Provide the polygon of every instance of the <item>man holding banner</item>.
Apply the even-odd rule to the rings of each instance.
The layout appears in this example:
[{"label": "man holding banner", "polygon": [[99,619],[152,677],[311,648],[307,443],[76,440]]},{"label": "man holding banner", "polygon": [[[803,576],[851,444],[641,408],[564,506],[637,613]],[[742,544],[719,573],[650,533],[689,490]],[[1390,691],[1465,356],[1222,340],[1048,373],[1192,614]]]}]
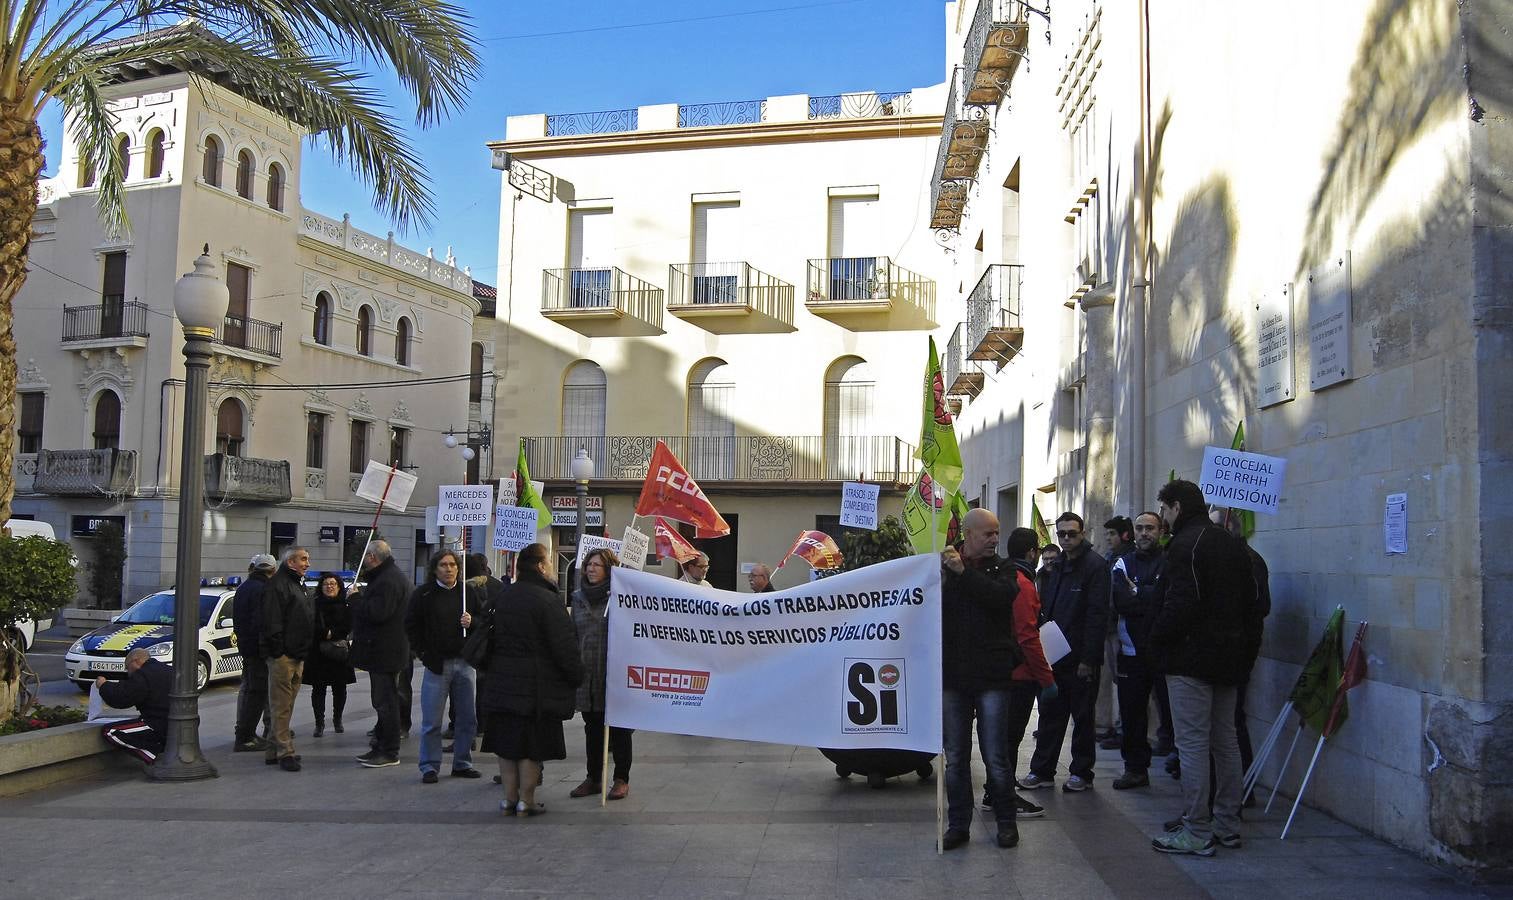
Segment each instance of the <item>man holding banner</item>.
[{"label": "man holding banner", "polygon": [[995,549],[999,536],[999,522],[989,510],[978,508],[965,514],[961,547],[942,551],[941,623],[942,633],[943,737],[946,766],[945,783],[948,809],[943,848],[950,851],[968,842],[974,809],[971,776],[971,741],[973,717],[977,719],[978,739],[998,827],[997,845],[1008,849],[1018,844],[1013,767],[1007,749],[1010,698],[1014,669],[1025,660],[1015,634],[1013,605],[1018,589],[1015,565],[996,556]]}]

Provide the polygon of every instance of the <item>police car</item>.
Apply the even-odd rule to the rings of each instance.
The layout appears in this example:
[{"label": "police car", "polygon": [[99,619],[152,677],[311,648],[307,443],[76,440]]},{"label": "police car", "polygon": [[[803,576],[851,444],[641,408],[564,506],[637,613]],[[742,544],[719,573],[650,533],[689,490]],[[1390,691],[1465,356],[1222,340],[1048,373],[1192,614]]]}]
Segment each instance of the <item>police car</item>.
[{"label": "police car", "polygon": [[[172,663],[175,610],[175,591],[168,589],[150,595],[138,601],[106,625],[83,636],[70,647],[65,656],[65,675],[86,692],[98,675],[117,681],[125,677],[125,656],[133,649],[146,648],[153,658]],[[244,667],[233,632],[232,603],[236,587],[243,579],[234,576],[225,578],[206,578],[201,581],[199,601],[199,642],[196,684],[201,691],[211,681],[239,677]]]}]

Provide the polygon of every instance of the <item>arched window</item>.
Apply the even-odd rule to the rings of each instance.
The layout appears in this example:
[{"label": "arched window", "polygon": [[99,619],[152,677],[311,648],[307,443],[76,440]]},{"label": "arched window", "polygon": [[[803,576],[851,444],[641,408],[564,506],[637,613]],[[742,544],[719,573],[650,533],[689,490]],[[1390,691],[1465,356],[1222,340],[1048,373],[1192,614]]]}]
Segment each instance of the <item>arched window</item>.
[{"label": "arched window", "polygon": [[394,354],[396,363],[403,365],[410,365],[410,344],[411,332],[410,323],[407,317],[400,317],[397,323],[396,329]]},{"label": "arched window", "polygon": [[149,150],[146,175],[150,178],[157,178],[162,176],[165,162],[165,136],[162,130],[154,129],[149,138]]},{"label": "arched window", "polygon": [[92,167],[81,157],[79,161],[78,174],[78,183],[81,188],[91,188],[95,185],[96,175],[95,169]]},{"label": "arched window", "polygon": [[118,448],[120,443],[121,411],[121,403],[119,395],[112,390],[106,389],[97,395],[95,403],[94,428],[93,435],[95,449],[109,449]]},{"label": "arched window", "polygon": [[116,147],[118,159],[118,171],[123,182],[128,178],[130,171],[130,137],[123,134],[118,137]]},{"label": "arched window", "polygon": [[253,156],[250,150],[244,149],[238,153],[238,162],[236,188],[238,195],[250,201],[253,197],[253,185],[255,166]]},{"label": "arched window", "polygon": [[708,359],[699,363],[690,371],[687,388],[687,425],[689,440],[687,463],[695,479],[716,479],[727,480],[733,477],[735,450],[735,428],[731,413],[735,387],[729,366],[721,359]]},{"label": "arched window", "polygon": [[365,305],[359,308],[357,324],[356,347],[358,353],[365,356],[372,356],[372,312],[370,307]]},{"label": "arched window", "polygon": [[216,441],[216,452],[228,456],[241,456],[244,445],[244,413],[241,403],[235,399],[229,398],[222,401],[217,412]]},{"label": "arched window", "polygon": [[603,464],[609,463],[603,448],[606,422],[606,377],[602,368],[592,361],[580,360],[569,367],[564,382],[562,404],[562,434],[566,437],[565,458],[562,463],[563,470],[567,469],[567,461],[573,457],[579,447],[586,448],[591,458]]},{"label": "arched window", "polygon": [[328,293],[321,291],[317,295],[315,302],[315,308],[312,332],[314,340],[319,344],[329,346],[331,342],[332,301]]},{"label": "arched window", "polygon": [[827,478],[833,480],[863,480],[872,476],[879,465],[891,463],[891,459],[871,455],[874,383],[867,363],[858,357],[845,357],[834,362],[827,371],[824,389],[824,430],[826,449]]},{"label": "arched window", "polygon": [[209,185],[219,187],[221,183],[221,177],[223,150],[220,140],[211,134],[205,137],[202,177],[205,183]]},{"label": "arched window", "polygon": [[276,162],[269,165],[267,180],[267,204],[272,209],[282,211],[284,207],[283,195],[284,191],[284,176],[282,167]]},{"label": "arched window", "polygon": [[477,403],[482,401],[483,391],[484,356],[482,344],[476,342],[471,345],[470,360],[469,402]]}]

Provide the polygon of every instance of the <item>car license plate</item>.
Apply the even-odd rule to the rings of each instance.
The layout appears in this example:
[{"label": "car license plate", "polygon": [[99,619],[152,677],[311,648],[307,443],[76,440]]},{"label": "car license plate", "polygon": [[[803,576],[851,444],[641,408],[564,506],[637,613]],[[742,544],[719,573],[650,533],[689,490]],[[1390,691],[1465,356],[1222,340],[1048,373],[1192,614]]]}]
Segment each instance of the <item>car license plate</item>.
[{"label": "car license plate", "polygon": [[125,671],[125,665],[124,660],[93,660],[88,663],[88,667],[97,671]]}]

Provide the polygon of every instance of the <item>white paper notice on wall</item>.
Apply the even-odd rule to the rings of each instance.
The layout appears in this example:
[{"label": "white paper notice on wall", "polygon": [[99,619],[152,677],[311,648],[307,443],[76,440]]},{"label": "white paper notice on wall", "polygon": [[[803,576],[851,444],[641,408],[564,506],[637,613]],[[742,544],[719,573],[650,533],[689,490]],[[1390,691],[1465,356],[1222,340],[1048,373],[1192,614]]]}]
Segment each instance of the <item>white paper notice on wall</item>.
[{"label": "white paper notice on wall", "polygon": [[1247,509],[1276,516],[1285,474],[1286,460],[1282,458],[1218,447],[1208,446],[1205,450],[1199,485],[1207,503],[1225,507]]},{"label": "white paper notice on wall", "polygon": [[1408,550],[1407,529],[1407,493],[1393,493],[1386,496],[1384,514],[1384,533],[1385,551],[1387,555],[1406,554]]},{"label": "white paper notice on wall", "polygon": [[879,485],[851,482],[844,482],[843,487],[840,520],[840,525],[845,526],[876,530]]}]

